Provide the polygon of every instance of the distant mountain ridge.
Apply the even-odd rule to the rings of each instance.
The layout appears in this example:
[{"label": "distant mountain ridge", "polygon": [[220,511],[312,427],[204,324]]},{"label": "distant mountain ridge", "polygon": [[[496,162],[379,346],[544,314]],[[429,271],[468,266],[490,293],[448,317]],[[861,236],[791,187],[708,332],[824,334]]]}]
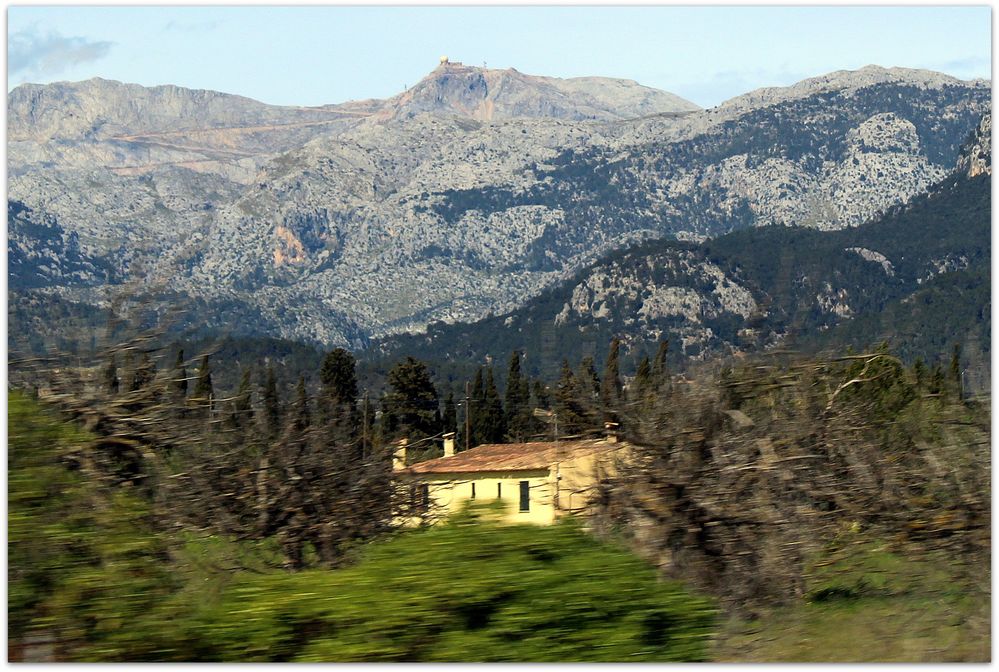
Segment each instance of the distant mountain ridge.
[{"label": "distant mountain ridge", "polygon": [[[408,91],[383,101],[363,101],[313,108],[276,107],[225,94],[105,82],[19,87],[8,94],[8,196],[76,238],[81,258],[108,260],[110,284],[94,286],[52,269],[52,290],[66,300],[101,305],[124,282],[149,290],[168,283],[177,295],[231,314],[259,316],[233,324],[237,331],[355,347],[387,334],[424,329],[432,321],[469,321],[511,310],[606,254],[643,240],[667,237],[696,241],[742,228],[772,223],[834,229],[856,225],[919,194],[950,171],[962,143],[990,106],[989,86],[919,71],[872,69],[845,74],[708,110],[626,80],[545,78],[445,63]],[[25,228],[10,239],[8,251],[36,249]]]}]

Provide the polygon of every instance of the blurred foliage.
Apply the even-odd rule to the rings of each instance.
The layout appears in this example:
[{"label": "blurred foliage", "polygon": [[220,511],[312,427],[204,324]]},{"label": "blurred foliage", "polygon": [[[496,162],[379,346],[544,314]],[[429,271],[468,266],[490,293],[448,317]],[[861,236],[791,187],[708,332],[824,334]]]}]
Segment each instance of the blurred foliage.
[{"label": "blurred foliage", "polygon": [[[713,374],[709,371],[636,409],[622,426],[636,447],[633,460],[605,487],[602,526],[626,533],[637,551],[659,563],[665,573],[716,596],[729,611],[745,615],[778,605],[795,604],[816,590],[809,585],[809,564],[847,525],[908,545],[914,553],[946,552],[952,564],[987,572],[990,541],[990,416],[988,404],[962,399],[958,379],[917,373],[882,346],[872,352],[829,359],[804,358],[786,353],[741,363]],[[840,589],[827,585],[830,596]]]},{"label": "blurred foliage", "polygon": [[810,565],[807,598],[793,605],[768,611],[763,617],[749,620],[730,619],[723,626],[711,656],[719,661],[766,662],[987,662],[991,655],[991,607],[989,574],[978,567],[968,567],[946,550],[915,549],[895,541],[875,538],[849,525]]},{"label": "blurred foliage", "polygon": [[90,448],[94,438],[66,423],[23,394],[11,390],[8,397],[8,635],[12,640],[32,631],[46,632],[64,647],[72,647],[78,660],[114,660],[142,652],[147,632],[157,626],[147,619],[152,608],[177,585],[166,565],[165,546],[151,530],[148,505],[126,489],[104,488],[91,472]]},{"label": "blurred foliage", "polygon": [[311,570],[292,574],[244,576],[225,592],[217,605],[198,611],[181,640],[196,650],[198,660],[331,662],[335,661],[704,661],[715,615],[710,601],[692,595],[674,583],[657,581],[655,570],[624,550],[601,544],[570,524],[547,528],[502,525],[482,519],[473,511],[442,525],[408,532],[370,546],[357,566],[332,572]]}]

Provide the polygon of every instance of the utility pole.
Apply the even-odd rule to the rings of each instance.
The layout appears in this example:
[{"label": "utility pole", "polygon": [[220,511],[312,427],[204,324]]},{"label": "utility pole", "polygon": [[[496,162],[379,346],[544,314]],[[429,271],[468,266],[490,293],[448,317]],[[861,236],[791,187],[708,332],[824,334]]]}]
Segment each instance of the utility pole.
[{"label": "utility pole", "polygon": [[470,404],[470,384],[468,380],[466,380],[465,387],[465,416],[466,414],[465,423],[465,450],[471,449],[470,418],[471,411]]}]

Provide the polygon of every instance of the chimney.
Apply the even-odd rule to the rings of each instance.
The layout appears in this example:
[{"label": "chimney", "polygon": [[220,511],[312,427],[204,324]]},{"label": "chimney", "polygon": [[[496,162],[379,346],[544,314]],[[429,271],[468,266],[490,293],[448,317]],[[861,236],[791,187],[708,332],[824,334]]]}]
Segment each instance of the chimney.
[{"label": "chimney", "polygon": [[613,444],[618,442],[618,435],[619,423],[613,422],[604,422],[605,438],[605,442]]},{"label": "chimney", "polygon": [[443,435],[444,457],[452,457],[455,453],[454,444],[455,432],[450,432]]},{"label": "chimney", "polygon": [[408,438],[403,437],[396,442],[397,446],[393,453],[393,471],[398,471],[406,468],[406,453],[408,442]]}]

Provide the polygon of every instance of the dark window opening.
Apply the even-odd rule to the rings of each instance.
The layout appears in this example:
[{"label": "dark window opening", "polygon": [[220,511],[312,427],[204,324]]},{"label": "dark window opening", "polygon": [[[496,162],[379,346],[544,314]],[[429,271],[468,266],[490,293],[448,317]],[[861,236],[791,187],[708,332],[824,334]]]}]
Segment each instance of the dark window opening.
[{"label": "dark window opening", "polygon": [[529,481],[520,481],[520,511],[525,512],[529,511],[530,497]]},{"label": "dark window opening", "polygon": [[502,489],[502,483],[497,483],[497,499],[501,499],[502,497],[502,492],[501,487]]},{"label": "dark window opening", "polygon": [[476,493],[476,485],[473,481],[471,484],[471,499],[475,499]]}]

